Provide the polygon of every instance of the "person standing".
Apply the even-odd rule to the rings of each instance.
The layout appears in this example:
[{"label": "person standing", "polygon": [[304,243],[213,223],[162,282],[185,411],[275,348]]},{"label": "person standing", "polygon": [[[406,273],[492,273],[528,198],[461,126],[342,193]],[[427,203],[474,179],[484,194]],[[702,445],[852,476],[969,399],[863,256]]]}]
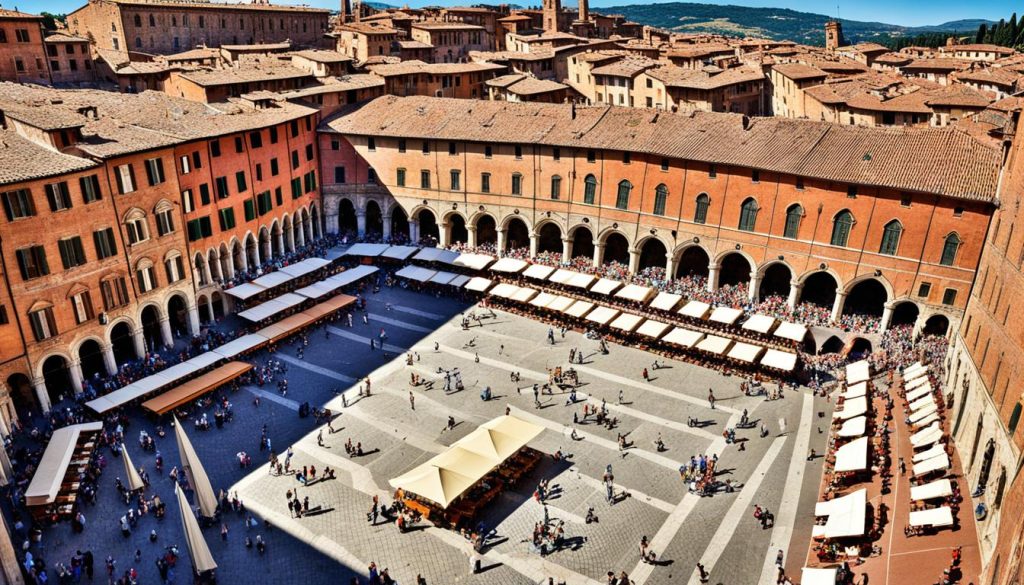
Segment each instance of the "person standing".
[{"label": "person standing", "polygon": [[709,406],[712,410],[715,409],[715,397],[713,393],[713,389],[709,387],[708,396],[708,400]]},{"label": "person standing", "polygon": [[413,411],[415,410],[415,399],[414,395],[412,391],[410,391],[409,394],[409,400],[410,406]]}]

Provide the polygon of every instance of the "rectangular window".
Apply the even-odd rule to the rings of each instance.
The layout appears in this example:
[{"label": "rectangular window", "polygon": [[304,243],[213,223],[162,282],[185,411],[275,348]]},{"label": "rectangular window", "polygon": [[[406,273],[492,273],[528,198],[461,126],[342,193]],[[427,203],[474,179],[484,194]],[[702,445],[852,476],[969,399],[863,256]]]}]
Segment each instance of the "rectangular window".
[{"label": "rectangular window", "polygon": [[276,187],[274,191],[275,200],[277,206],[283,205],[283,191],[281,187]]},{"label": "rectangular window", "polygon": [[127,305],[129,300],[126,282],[123,277],[115,277],[102,281],[100,284],[101,295],[103,299],[105,310],[109,311],[116,308]]},{"label": "rectangular window", "polygon": [[708,174],[709,178],[716,178],[717,176],[717,169],[715,165],[709,165],[709,167]]},{"label": "rectangular window", "polygon": [[30,189],[19,189],[14,191],[2,192],[2,199],[4,210],[9,221],[35,216],[36,212],[33,201]]},{"label": "rectangular window", "polygon": [[5,325],[9,323],[9,319],[6,305],[0,305],[0,325]]},{"label": "rectangular window", "polygon": [[114,231],[112,228],[106,228],[93,232],[94,238],[94,244],[98,260],[102,260],[111,257],[117,254],[117,249]]},{"label": "rectangular window", "polygon": [[490,159],[493,155],[493,151],[492,147],[488,145],[489,146],[485,146],[485,158]]},{"label": "rectangular window", "polygon": [[307,144],[305,147],[305,157],[306,161],[312,161],[314,157],[314,148],[312,144]]},{"label": "rectangular window", "polygon": [[256,217],[256,211],[254,201],[251,199],[246,199],[243,203],[245,221],[253,221]]},{"label": "rectangular window", "polygon": [[448,145],[449,155],[453,155],[453,156],[457,154],[457,146],[455,142],[449,142]]},{"label": "rectangular window", "polygon": [[183,208],[185,213],[190,213],[195,210],[194,197],[191,189],[187,189],[182,191],[181,195],[182,203]]},{"label": "rectangular window", "polygon": [[225,177],[217,177],[215,180],[215,187],[218,198],[223,199],[228,198],[230,195],[227,178]]},{"label": "rectangular window", "polygon": [[52,212],[62,211],[71,208],[71,200],[67,182],[62,182],[45,185],[46,192],[50,208]]},{"label": "rectangular window", "polygon": [[396,185],[399,187],[406,187],[406,169],[402,168],[398,168],[396,175]]},{"label": "rectangular window", "polygon": [[560,148],[556,147],[555,146],[552,150],[552,159],[556,161],[560,161]]},{"label": "rectangular window", "polygon": [[490,187],[490,180],[491,176],[490,173],[481,173],[481,193],[490,193],[491,188]]},{"label": "rectangular window", "polygon": [[208,237],[212,235],[212,226],[209,216],[206,216],[189,221],[187,225],[187,229],[189,241],[196,241]]},{"label": "rectangular window", "polygon": [[346,168],[343,166],[336,166],[334,169],[334,182],[337,184],[342,184],[346,183]]},{"label": "rectangular window", "polygon": [[957,297],[957,289],[947,288],[944,292],[942,302],[942,304],[947,305],[954,305]]},{"label": "rectangular window", "polygon": [[87,261],[81,241],[79,236],[72,237],[61,239],[57,242],[63,266],[65,270],[84,265]]},{"label": "rectangular window", "polygon": [[102,199],[102,193],[97,175],[88,175],[79,179],[79,183],[83,201],[85,205]]},{"label": "rectangular window", "polygon": [[165,262],[165,270],[169,284],[180,281],[184,276],[184,269],[181,255],[166,259]]},{"label": "rectangular window", "polygon": [[292,198],[296,199],[302,196],[302,181],[300,177],[296,177],[291,180],[291,190]]},{"label": "rectangular window", "polygon": [[194,169],[198,169],[202,168],[202,160],[199,151],[194,151],[192,154],[192,166]]},{"label": "rectangular window", "polygon": [[429,189],[431,181],[430,180],[430,170],[421,170],[421,189]]},{"label": "rectangular window", "polygon": [[145,218],[136,218],[126,222],[125,225],[130,245],[134,245],[148,239],[148,232]]},{"label": "rectangular window", "polygon": [[89,291],[83,291],[74,295],[70,299],[77,324],[81,324],[94,318],[95,315]]},{"label": "rectangular window", "polygon": [[134,192],[136,189],[135,184],[135,179],[133,166],[130,164],[126,164],[115,167],[115,176],[118,188],[118,192],[121,194],[126,194]]},{"label": "rectangular window", "polygon": [[303,176],[304,182],[304,193],[310,193],[316,189],[316,180],[315,171],[310,171]]},{"label": "rectangular window", "polygon": [[849,185],[847,189],[847,197],[850,198],[855,198],[857,197],[858,191],[857,186],[853,185]]},{"label": "rectangular window", "polygon": [[220,144],[219,140],[211,140],[210,145],[211,157],[221,157],[221,151]]},{"label": "rectangular window", "polygon": [[244,171],[237,171],[235,175],[236,181],[236,185],[238,193],[242,193],[247,191],[247,182],[246,177]]},{"label": "rectangular window", "polygon": [[376,149],[375,138],[373,137],[368,137],[367,147],[369,151],[375,151]]},{"label": "rectangular window", "polygon": [[930,295],[931,283],[927,282],[923,282],[919,285],[919,289],[917,295],[922,298],[927,299]]},{"label": "rectangular window", "polygon": [[157,284],[154,267],[151,265],[136,271],[137,280],[140,293],[145,293],[156,288]]},{"label": "rectangular window", "polygon": [[20,273],[23,280],[29,280],[50,274],[46,257],[46,253],[43,246],[31,246],[31,247],[20,249],[16,251],[16,255]]},{"label": "rectangular window", "polygon": [[592,163],[596,162],[596,151],[592,150],[588,150],[587,153],[587,161],[588,163]]},{"label": "rectangular window", "polygon": [[174,227],[172,211],[171,209],[166,209],[155,214],[156,222],[158,230],[158,236],[163,236],[174,232]]},{"label": "rectangular window", "polygon": [[798,190],[804,190],[805,186],[804,185],[804,179],[801,177],[797,177],[795,181],[795,188]]},{"label": "rectangular window", "polygon": [[407,144],[405,139],[399,139],[398,142],[398,149],[399,153],[405,153],[407,150]]},{"label": "rectangular window", "polygon": [[279,164],[277,158],[271,158],[270,161],[270,168],[271,176],[278,176],[279,172]]},{"label": "rectangular window", "polygon": [[262,148],[262,136],[260,131],[251,131],[250,134],[250,144],[253,149]]},{"label": "rectangular window", "polygon": [[907,208],[911,207],[912,200],[911,196],[907,194],[901,195],[900,205]]},{"label": "rectangular window", "polygon": [[226,231],[234,228],[236,224],[233,208],[227,208],[219,210],[219,222],[221,231]]},{"label": "rectangular window", "polygon": [[429,154],[430,150],[429,147],[429,142],[425,140],[423,140],[421,148],[421,152],[424,154]]},{"label": "rectangular window", "polygon": [[255,171],[256,181],[262,181],[263,179],[263,175],[262,164],[258,162],[255,166]]},{"label": "rectangular window", "polygon": [[669,169],[669,159],[667,158],[662,158],[661,163],[661,167],[660,167],[662,171],[668,171]]},{"label": "rectangular window", "polygon": [[200,201],[201,205],[207,205],[211,202],[211,197],[209,185],[205,183],[201,184],[199,189],[200,193]]},{"label": "rectangular window", "polygon": [[145,160],[148,183],[151,187],[162,183],[166,180],[165,179],[162,159],[158,158]]},{"label": "rectangular window", "polygon": [[271,144],[276,144],[278,141],[278,131],[276,126],[269,127],[269,136]]},{"label": "rectangular window", "polygon": [[522,159],[522,148],[519,144],[514,147],[514,153],[515,157],[518,161]]},{"label": "rectangular window", "polygon": [[561,177],[557,175],[551,177],[551,183],[550,198],[553,200],[559,200],[561,197]]},{"label": "rectangular window", "polygon": [[511,184],[512,194],[517,196],[522,195],[522,175],[518,173],[513,173],[511,180]]},{"label": "rectangular window", "polygon": [[300,162],[299,158],[299,154],[297,150],[293,150],[291,153],[291,167],[293,171],[298,168]]},{"label": "rectangular window", "polygon": [[191,171],[191,160],[188,155],[180,156],[180,167],[182,175],[188,175]]},{"label": "rectangular window", "polygon": [[460,170],[450,170],[450,188],[452,191],[456,191],[460,190]]},{"label": "rectangular window", "polygon": [[622,158],[623,162],[623,164],[631,164],[631,152],[625,151],[627,152],[623,152]]},{"label": "rectangular window", "polygon": [[57,330],[53,314],[52,308],[49,307],[29,313],[30,323],[33,334],[36,341],[42,341],[56,335]]},{"label": "rectangular window", "polygon": [[244,152],[244,142],[242,136],[237,136],[234,138],[234,142],[236,153],[240,154]]},{"label": "rectangular window", "polygon": [[259,216],[263,216],[273,210],[273,202],[270,190],[257,194],[257,212]]},{"label": "rectangular window", "polygon": [[289,124],[290,129],[291,137],[297,137],[299,133],[299,128],[297,120],[291,120]]}]

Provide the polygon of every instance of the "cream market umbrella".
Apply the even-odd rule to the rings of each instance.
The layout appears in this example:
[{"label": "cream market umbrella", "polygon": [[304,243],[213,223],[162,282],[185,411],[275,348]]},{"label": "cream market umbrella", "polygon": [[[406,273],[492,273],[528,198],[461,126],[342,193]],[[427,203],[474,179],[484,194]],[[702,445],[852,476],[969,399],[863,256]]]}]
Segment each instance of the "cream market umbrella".
[{"label": "cream market umbrella", "polygon": [[214,560],[193,512],[180,486],[176,484],[175,490],[180,510],[182,524],[193,568],[196,574],[200,574],[218,568]]},{"label": "cream market umbrella", "polygon": [[138,472],[134,466],[127,449],[123,443],[122,444],[121,453],[124,466],[127,483],[129,490],[132,491],[143,489],[145,485]]},{"label": "cream market umbrella", "polygon": [[192,445],[178,420],[174,417],[175,434],[183,469],[186,474],[190,484],[195,492],[201,515],[207,518],[214,517],[217,504],[217,500],[207,475]]}]

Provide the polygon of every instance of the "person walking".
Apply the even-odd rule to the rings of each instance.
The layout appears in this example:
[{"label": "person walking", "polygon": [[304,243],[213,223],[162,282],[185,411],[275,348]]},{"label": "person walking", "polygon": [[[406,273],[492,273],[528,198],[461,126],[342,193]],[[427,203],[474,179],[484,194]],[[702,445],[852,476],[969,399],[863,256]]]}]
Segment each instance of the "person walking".
[{"label": "person walking", "polygon": [[709,387],[708,396],[708,400],[709,406],[712,410],[715,409],[715,401],[716,401],[715,397],[713,393],[713,389]]},{"label": "person walking", "polygon": [[648,370],[645,366],[642,371],[642,377],[645,381],[649,382],[649,375]]},{"label": "person walking", "polygon": [[409,400],[410,406],[413,411],[415,410],[415,399],[414,395],[412,391],[410,391],[409,394]]}]

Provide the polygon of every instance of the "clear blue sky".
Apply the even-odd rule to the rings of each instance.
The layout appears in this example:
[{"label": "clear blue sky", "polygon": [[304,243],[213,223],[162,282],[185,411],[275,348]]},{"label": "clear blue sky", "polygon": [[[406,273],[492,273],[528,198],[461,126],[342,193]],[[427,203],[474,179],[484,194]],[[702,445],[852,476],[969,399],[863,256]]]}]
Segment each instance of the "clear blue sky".
[{"label": "clear blue sky", "polygon": [[[859,0],[855,2],[839,3],[839,16],[854,20],[875,21],[908,26],[932,25],[959,19],[982,18],[993,20],[1008,18],[1014,10],[1024,7],[1008,0],[986,0],[979,3],[967,2],[963,0]],[[767,0],[761,1],[734,0],[719,2],[708,2],[716,4],[734,4],[748,6],[789,8],[801,11],[832,15],[836,14],[837,7],[835,1],[797,0]],[[68,12],[84,4],[86,0],[1,0],[5,8],[17,8],[23,11],[37,13],[42,11],[57,12]],[[388,4],[417,6],[430,5],[469,5],[477,1],[485,1],[491,4],[499,4],[501,0],[380,0]],[[620,5],[634,3],[629,0],[591,0],[594,7]],[[341,3],[330,0],[302,0],[311,5],[328,8],[335,8]],[[540,0],[510,0],[521,5],[540,5]],[[271,0],[277,3],[298,3],[291,0]],[[565,0],[565,4],[572,5],[575,0]]]}]

